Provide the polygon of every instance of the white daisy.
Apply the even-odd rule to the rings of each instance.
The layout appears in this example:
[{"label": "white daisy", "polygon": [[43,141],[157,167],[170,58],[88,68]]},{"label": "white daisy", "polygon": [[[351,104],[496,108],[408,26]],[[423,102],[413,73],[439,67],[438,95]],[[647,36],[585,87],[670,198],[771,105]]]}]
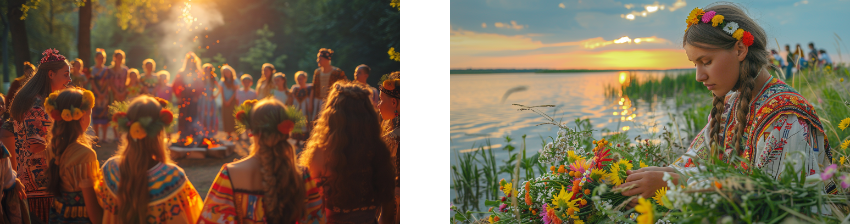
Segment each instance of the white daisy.
[{"label": "white daisy", "polygon": [[728,22],[723,28],[723,30],[731,35],[739,28],[738,24],[734,22]]}]

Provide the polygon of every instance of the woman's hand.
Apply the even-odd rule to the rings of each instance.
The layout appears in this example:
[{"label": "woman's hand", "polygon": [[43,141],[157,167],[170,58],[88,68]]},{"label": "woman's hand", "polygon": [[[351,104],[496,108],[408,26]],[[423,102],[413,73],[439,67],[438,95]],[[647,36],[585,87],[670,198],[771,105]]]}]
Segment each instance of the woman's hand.
[{"label": "woman's hand", "polygon": [[[667,182],[663,180],[664,174],[669,173],[672,183],[678,183],[679,174],[675,173],[673,168],[667,167],[647,167],[633,171],[627,171],[628,176],[623,184],[622,184],[614,189],[626,188],[633,186],[633,188],[622,193],[625,196],[632,196],[639,195],[645,198],[652,198],[657,190],[667,186]],[[633,199],[628,206],[630,208],[637,205],[637,199]]]}]

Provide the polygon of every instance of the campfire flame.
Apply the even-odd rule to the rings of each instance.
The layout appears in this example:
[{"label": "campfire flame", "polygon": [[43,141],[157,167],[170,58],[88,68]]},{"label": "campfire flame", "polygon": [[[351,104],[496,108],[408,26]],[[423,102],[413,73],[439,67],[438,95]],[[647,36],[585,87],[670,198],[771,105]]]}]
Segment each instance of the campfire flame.
[{"label": "campfire flame", "polygon": [[193,142],[193,138],[191,135],[186,137],[186,142],[183,144],[186,146],[188,146],[192,144]]},{"label": "campfire flame", "polygon": [[215,148],[221,146],[220,144],[216,144],[215,141],[212,140],[208,138],[204,138],[203,141],[208,147],[207,147],[208,149],[213,148]]}]

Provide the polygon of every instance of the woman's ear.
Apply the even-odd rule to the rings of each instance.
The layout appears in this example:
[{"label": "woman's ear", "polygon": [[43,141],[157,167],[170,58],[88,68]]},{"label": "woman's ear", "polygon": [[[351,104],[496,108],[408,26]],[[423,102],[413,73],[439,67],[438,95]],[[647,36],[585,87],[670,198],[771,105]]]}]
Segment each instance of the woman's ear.
[{"label": "woman's ear", "polygon": [[393,106],[397,107],[398,109],[399,105],[399,99],[392,98],[392,102]]},{"label": "woman's ear", "polygon": [[48,72],[48,78],[52,80],[55,73],[54,71],[50,70]]},{"label": "woman's ear", "polygon": [[743,61],[746,57],[748,53],[748,46],[746,46],[741,40],[737,41],[735,46],[737,53],[737,58],[739,62]]}]

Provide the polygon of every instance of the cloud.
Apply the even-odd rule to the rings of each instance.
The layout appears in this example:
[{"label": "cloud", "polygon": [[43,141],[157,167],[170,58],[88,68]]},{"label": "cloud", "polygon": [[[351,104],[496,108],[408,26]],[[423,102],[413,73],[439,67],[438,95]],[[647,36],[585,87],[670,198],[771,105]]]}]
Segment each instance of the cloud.
[{"label": "cloud", "polygon": [[[644,4],[641,6],[645,9],[639,12],[634,10],[628,14],[621,14],[620,17],[629,20],[634,20],[637,16],[646,17],[650,14],[663,10],[668,9],[672,12],[687,5],[684,0],[677,0],[670,6],[663,4],[659,4],[658,0],[651,4]],[[623,5],[628,9],[635,7],[634,3]],[[804,0],[802,1],[808,1]]]},{"label": "cloud", "polygon": [[794,5],[795,7],[801,5],[810,3],[807,1],[809,0],[802,0],[802,1],[794,3]]},{"label": "cloud", "polygon": [[654,36],[650,37],[644,37],[636,38],[632,39],[626,36],[613,40],[606,41],[600,37],[595,38],[582,41],[582,46],[587,49],[593,49],[603,47],[614,44],[636,44],[655,43],[664,44],[669,43],[673,43],[668,40]]},{"label": "cloud", "polygon": [[692,68],[693,64],[688,60],[683,49],[658,49],[644,50],[635,50],[581,51],[560,52],[549,54],[536,54],[513,56],[481,56],[473,57],[453,54],[451,58],[451,68],[455,69],[478,68],[541,68],[564,69],[659,69]]},{"label": "cloud", "polygon": [[[531,37],[541,36],[536,34],[516,35],[511,36],[491,33],[482,33],[460,29],[452,29],[450,33],[450,47],[452,55],[476,55],[491,54],[499,52],[517,52],[542,49],[562,47],[571,47],[575,50],[587,49],[590,50],[617,44],[637,45],[650,43],[657,44],[667,44],[672,42],[668,40],[654,36],[650,37],[641,37],[632,39],[627,36],[612,40],[606,40],[602,37],[597,37],[576,41],[570,41],[550,43],[544,43]],[[570,49],[565,50],[570,51]]]},{"label": "cloud", "polygon": [[498,28],[504,28],[511,29],[520,30],[527,27],[529,25],[519,25],[515,22],[517,21],[511,21],[510,24],[498,22],[497,22],[493,25]]},{"label": "cloud", "polygon": [[566,7],[564,3],[560,3],[558,6],[563,9],[563,8],[567,8]]}]

